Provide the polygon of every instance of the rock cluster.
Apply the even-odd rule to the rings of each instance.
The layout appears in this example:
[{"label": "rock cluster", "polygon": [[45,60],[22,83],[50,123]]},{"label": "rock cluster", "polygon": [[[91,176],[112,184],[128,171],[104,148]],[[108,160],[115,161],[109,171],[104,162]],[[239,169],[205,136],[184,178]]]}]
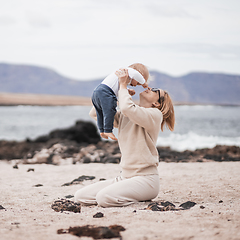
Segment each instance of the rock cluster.
[{"label": "rock cluster", "polygon": [[172,150],[168,147],[159,147],[157,148],[160,156],[160,161],[169,162],[196,162],[217,161],[240,161],[240,148],[236,146],[235,146],[218,145],[213,148],[198,149],[194,151],[190,151],[188,150],[181,152],[176,151]]},{"label": "rock cluster", "polygon": [[70,211],[76,213],[80,213],[81,211],[81,204],[79,203],[74,202],[69,200],[63,199],[59,200],[56,200],[51,206],[52,209],[57,212]]},{"label": "rock cluster", "polygon": [[[26,139],[28,140],[20,142],[10,141],[0,141],[0,160],[4,159],[8,160],[17,159],[26,164],[44,163],[49,164],[54,164],[56,165],[62,163],[62,159],[70,159],[73,164],[80,163],[119,163],[121,158],[121,154],[119,149],[118,142],[108,141],[101,141],[101,140],[96,127],[92,122],[77,121],[75,125],[66,129],[58,129],[51,132],[47,135],[39,137],[34,140]],[[172,150],[168,147],[157,147],[160,156],[159,161],[170,162],[194,162],[217,161],[240,161],[240,148],[235,146],[225,146],[219,145],[211,149],[201,149],[193,151],[186,151],[180,152]]]},{"label": "rock cluster", "polygon": [[162,201],[160,202],[153,202],[151,203],[147,206],[146,210],[159,211],[176,211],[189,209],[197,204],[194,202],[188,201],[182,204],[178,207],[177,207],[172,203],[168,201]]}]

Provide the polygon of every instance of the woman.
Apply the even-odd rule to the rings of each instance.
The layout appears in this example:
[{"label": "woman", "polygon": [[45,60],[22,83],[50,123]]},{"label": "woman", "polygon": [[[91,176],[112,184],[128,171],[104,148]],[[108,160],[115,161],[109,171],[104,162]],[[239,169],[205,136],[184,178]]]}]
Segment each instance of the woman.
[{"label": "woman", "polygon": [[[172,131],[174,130],[175,118],[173,105],[170,97],[167,92],[160,89],[149,88],[140,94],[140,102],[139,106],[134,103],[128,92],[127,87],[129,81],[127,69],[120,69],[115,73],[119,78],[119,82],[120,88],[119,93],[119,106],[120,110],[115,114],[114,126],[118,128],[118,140],[121,153],[121,161],[120,165],[122,169],[121,175],[111,180],[101,181],[85,187],[77,191],[75,195],[75,200],[84,204],[97,204],[103,207],[125,206],[136,202],[150,200],[156,197],[159,192],[159,177],[157,168],[159,160],[158,152],[156,148],[156,144],[159,132],[166,125]],[[92,109],[89,115],[96,119],[96,113]]]}]

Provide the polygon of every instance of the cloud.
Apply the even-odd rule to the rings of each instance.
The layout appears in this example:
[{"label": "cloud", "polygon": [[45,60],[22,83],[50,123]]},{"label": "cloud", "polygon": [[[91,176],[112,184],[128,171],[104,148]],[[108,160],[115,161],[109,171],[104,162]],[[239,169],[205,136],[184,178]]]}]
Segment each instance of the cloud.
[{"label": "cloud", "polygon": [[169,5],[158,3],[152,3],[148,2],[145,6],[146,8],[150,13],[155,15],[159,17],[174,18],[184,18],[197,19],[201,18],[199,16],[191,13],[185,9],[184,8],[184,7],[176,5]]},{"label": "cloud", "polygon": [[32,12],[27,12],[26,15],[27,21],[32,27],[37,28],[47,28],[51,27],[51,23],[50,22],[47,18],[47,17],[44,16],[39,14],[40,13]]},{"label": "cloud", "polygon": [[7,26],[12,25],[16,23],[16,19],[14,17],[6,15],[2,15],[1,17],[0,15],[0,27],[1,25],[3,26]]},{"label": "cloud", "polygon": [[224,60],[230,59],[234,59],[239,60],[240,58],[240,45],[222,44],[218,44],[198,43],[176,43],[172,44],[162,44],[160,47],[166,51],[182,53],[187,53],[193,55],[204,55],[212,58],[219,59],[226,59]]}]

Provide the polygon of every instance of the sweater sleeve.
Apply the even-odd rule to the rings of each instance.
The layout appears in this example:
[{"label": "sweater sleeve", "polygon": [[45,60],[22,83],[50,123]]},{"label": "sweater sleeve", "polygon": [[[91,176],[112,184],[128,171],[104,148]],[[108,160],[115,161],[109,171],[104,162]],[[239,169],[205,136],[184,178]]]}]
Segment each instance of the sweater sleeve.
[{"label": "sweater sleeve", "polygon": [[162,115],[161,111],[155,108],[147,108],[141,107],[137,105],[133,102],[131,97],[129,94],[127,89],[123,89],[119,90],[119,105],[121,113],[125,116],[129,118],[130,121],[146,129],[147,130],[153,130],[154,127],[159,126],[161,125],[162,119]]}]

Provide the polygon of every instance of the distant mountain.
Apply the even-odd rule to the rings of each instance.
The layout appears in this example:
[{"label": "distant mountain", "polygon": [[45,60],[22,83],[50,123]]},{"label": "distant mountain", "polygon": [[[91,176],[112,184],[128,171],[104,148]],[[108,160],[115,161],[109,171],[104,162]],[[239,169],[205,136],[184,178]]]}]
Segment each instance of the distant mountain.
[{"label": "distant mountain", "polygon": [[[153,80],[150,82],[150,86],[159,87],[168,91],[175,102],[206,104],[215,104],[240,105],[240,75],[235,75],[216,73],[195,72],[179,77],[174,77],[155,71],[151,71],[150,73]],[[103,79],[98,79],[90,81],[79,81],[67,78],[50,69],[36,66],[7,64],[3,63],[0,66],[0,92],[20,93],[46,94],[80,96],[90,97],[94,89]],[[134,88],[139,92],[143,90],[141,87]]]}]

